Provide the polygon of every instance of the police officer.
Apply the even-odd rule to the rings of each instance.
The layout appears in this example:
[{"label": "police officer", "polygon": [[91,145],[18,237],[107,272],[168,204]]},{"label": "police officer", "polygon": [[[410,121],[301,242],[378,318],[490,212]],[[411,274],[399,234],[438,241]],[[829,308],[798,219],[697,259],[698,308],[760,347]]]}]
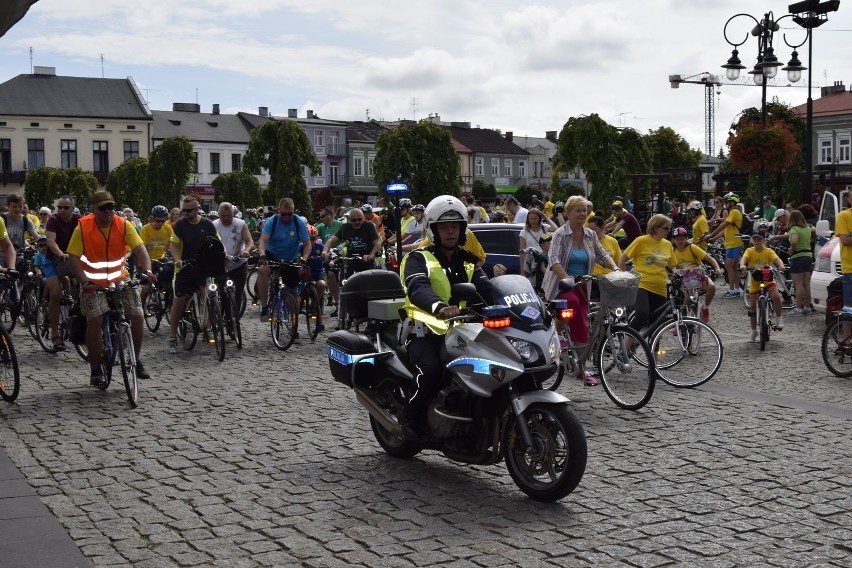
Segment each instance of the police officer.
[{"label": "police officer", "polygon": [[402,262],[401,272],[406,293],[405,308],[408,318],[404,324],[408,328],[407,345],[410,362],[416,369],[415,380],[406,393],[407,406],[401,418],[401,425],[405,439],[416,439],[421,436],[423,417],[428,404],[439,391],[444,367],[439,355],[443,337],[450,327],[446,319],[459,315],[459,306],[449,304],[452,284],[467,282],[473,282],[486,303],[491,303],[491,283],[481,268],[477,267],[478,257],[462,248],[466,238],[466,208],[459,199],[446,195],[434,198],[426,208],[424,215],[424,229],[431,245],[411,252]]}]

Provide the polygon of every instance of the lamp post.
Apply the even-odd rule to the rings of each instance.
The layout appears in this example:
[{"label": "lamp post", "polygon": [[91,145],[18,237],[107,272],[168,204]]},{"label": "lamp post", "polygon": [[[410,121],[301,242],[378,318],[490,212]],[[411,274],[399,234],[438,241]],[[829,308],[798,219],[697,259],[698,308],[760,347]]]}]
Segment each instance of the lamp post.
[{"label": "lamp post", "polygon": [[[731,56],[722,68],[726,69],[726,76],[728,80],[733,81],[739,79],[740,71],[746,68],[738,57],[738,48],[749,40],[748,33],[741,42],[732,42],[728,35],[728,27],[734,19],[743,18],[752,20],[755,24],[750,33],[758,42],[758,49],[756,63],[753,69],[748,73],[752,75],[755,84],[761,86],[761,126],[765,128],[767,119],[766,98],[767,81],[775,77],[781,64],[774,52],[773,43],[775,33],[780,29],[779,22],[792,15],[788,14],[776,20],[772,12],[767,12],[760,20],[749,14],[740,13],[729,18],[724,27],[723,34],[727,43],[734,47]],[[787,43],[785,35],[784,40],[786,44],[794,49],[790,63],[783,69],[787,71],[789,82],[797,82],[801,77],[801,71],[805,69],[798,60],[795,49],[803,44],[793,45]],[[765,186],[765,165],[761,164],[759,175],[760,196],[758,215],[763,218],[763,197],[766,193]]]},{"label": "lamp post", "polygon": [[817,0],[805,0],[788,6],[789,14],[794,14],[793,21],[807,30],[808,50],[808,94],[806,108],[806,139],[805,143],[806,165],[806,176],[802,188],[802,203],[809,203],[811,199],[813,179],[813,111],[812,86],[812,74],[813,34],[811,30],[821,25],[827,21],[827,13],[831,11],[838,11],[840,0],[831,0],[824,2]]}]

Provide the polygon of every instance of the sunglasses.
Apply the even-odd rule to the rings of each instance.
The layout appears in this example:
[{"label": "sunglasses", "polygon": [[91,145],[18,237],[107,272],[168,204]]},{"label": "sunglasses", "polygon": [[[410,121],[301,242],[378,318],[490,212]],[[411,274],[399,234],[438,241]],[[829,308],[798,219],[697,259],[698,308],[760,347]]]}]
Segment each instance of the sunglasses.
[{"label": "sunglasses", "polygon": [[[71,206],[65,205],[58,205],[57,208],[61,210],[68,210],[72,208]],[[43,215],[47,215],[46,213]]]},{"label": "sunglasses", "polygon": [[283,218],[288,218],[293,216],[293,213],[291,212],[283,212],[279,214]]},{"label": "sunglasses", "polygon": [[106,204],[98,207],[97,206],[97,210],[102,212],[109,211],[114,211],[115,209],[115,205],[113,204]]},{"label": "sunglasses", "polygon": [[196,209],[198,208],[193,208],[189,209],[183,209],[180,211],[184,214],[190,214],[198,210]]},{"label": "sunglasses", "polygon": [[153,219],[152,223],[163,223],[167,220],[163,219]]}]

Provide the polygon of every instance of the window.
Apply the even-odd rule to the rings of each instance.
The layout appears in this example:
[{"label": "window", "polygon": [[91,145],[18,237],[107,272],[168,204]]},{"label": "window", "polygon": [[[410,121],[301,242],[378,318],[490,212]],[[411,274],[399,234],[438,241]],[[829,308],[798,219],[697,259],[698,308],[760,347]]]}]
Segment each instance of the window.
[{"label": "window", "polygon": [[193,152],[193,173],[197,174],[199,171],[199,167],[198,169],[199,163],[198,158],[198,154],[197,152]]},{"label": "window", "polygon": [[220,174],[220,154],[210,152],[210,174]]},{"label": "window", "polygon": [[337,162],[333,162],[329,164],[329,177],[328,184],[333,186],[339,185],[339,166]]},{"label": "window", "polygon": [[98,172],[105,173],[109,172],[108,155],[108,141],[93,141],[93,172]]},{"label": "window", "polygon": [[36,122],[32,122],[31,124],[30,122],[30,127],[35,128],[36,128],[40,127],[40,123]]},{"label": "window", "polygon": [[64,123],[63,128],[68,129],[69,129],[73,128],[73,124],[71,123]]},{"label": "window", "polygon": [[375,157],[371,155],[368,159],[367,164],[367,176],[372,178],[373,174],[373,168]]},{"label": "window", "polygon": [[324,177],[324,173],[325,163],[321,161],[319,163],[319,167],[315,174],[315,177]]},{"label": "window", "polygon": [[850,137],[839,137],[838,140],[838,154],[837,159],[838,163],[850,163],[852,156],[850,153]]},{"label": "window", "polygon": [[314,133],[314,142],[315,146],[323,146],[324,144],[324,134],[322,130],[315,130]]},{"label": "window", "polygon": [[61,168],[64,169],[77,167],[77,140],[60,140],[61,160]]},{"label": "window", "polygon": [[232,154],[231,165],[231,171],[236,172],[240,171],[241,167],[241,154],[235,154]]},{"label": "window", "polygon": [[533,177],[536,178],[541,178],[545,177],[544,174],[544,161],[534,161],[533,166],[534,166]]},{"label": "window", "polygon": [[832,163],[832,141],[829,139],[820,140],[819,163]]},{"label": "window", "polygon": [[525,177],[527,176],[526,167],[526,160],[519,160],[518,167],[519,165],[518,171],[518,175],[521,177]]},{"label": "window", "polygon": [[329,134],[329,138],[328,155],[339,155],[338,149],[339,141],[339,132],[333,132]]},{"label": "window", "polygon": [[492,177],[498,177],[499,175],[499,159],[497,158],[492,158],[491,161],[491,173]]},{"label": "window", "polygon": [[124,161],[137,157],[139,157],[139,141],[123,141],[124,157]]},{"label": "window", "polygon": [[505,159],[504,162],[504,176],[508,177],[512,176],[512,160],[510,159]]},{"label": "window", "polygon": [[480,177],[484,177],[484,158],[475,158],[475,176]]},{"label": "window", "polygon": [[353,164],[353,175],[357,177],[363,176],[363,158],[359,157],[355,157]]},{"label": "window", "polygon": [[0,171],[6,172],[12,170],[11,161],[11,139],[0,139]]},{"label": "window", "polygon": [[39,167],[43,167],[45,164],[44,143],[44,139],[27,139],[27,146],[28,154],[27,163],[28,169],[32,170]]},{"label": "window", "polygon": [[136,128],[136,126],[134,125],[127,125],[126,128],[128,130],[135,130]]}]

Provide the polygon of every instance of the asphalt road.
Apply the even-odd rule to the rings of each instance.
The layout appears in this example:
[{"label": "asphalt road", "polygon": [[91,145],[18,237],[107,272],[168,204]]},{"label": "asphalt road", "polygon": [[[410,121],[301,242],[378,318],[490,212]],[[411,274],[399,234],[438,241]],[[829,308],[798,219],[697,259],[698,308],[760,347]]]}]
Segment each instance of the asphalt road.
[{"label": "asphalt road", "polygon": [[287,352],[277,352],[254,310],[246,315],[243,351],[229,345],[225,363],[216,363],[212,345],[198,345],[194,351],[168,356],[164,333],[146,336],[143,359],[155,378],[142,384],[139,409],[130,410],[120,383],[103,392],[88,387],[88,368],[74,352],[48,356],[20,329],[14,333],[23,375],[22,393],[16,404],[0,404],[0,445],[86,557],[97,566],[130,565],[141,567],[198,566],[489,566],[849,566],[852,561],[852,382],[829,375],[819,356],[822,316],[787,318],[787,329],[774,335],[765,353],[748,341],[748,324],[741,302],[718,299],[711,322],[723,338],[725,359],[719,375],[699,390],[677,390],[660,384],[649,405],[635,413],[615,408],[600,387],[586,387],[573,379],[559,389],[570,398],[587,432],[590,460],[578,490],[550,506],[529,499],[515,487],[504,466],[473,467],[454,463],[431,451],[406,461],[387,457],[372,437],[367,416],[348,389],[330,379],[322,341],[301,340]]}]

